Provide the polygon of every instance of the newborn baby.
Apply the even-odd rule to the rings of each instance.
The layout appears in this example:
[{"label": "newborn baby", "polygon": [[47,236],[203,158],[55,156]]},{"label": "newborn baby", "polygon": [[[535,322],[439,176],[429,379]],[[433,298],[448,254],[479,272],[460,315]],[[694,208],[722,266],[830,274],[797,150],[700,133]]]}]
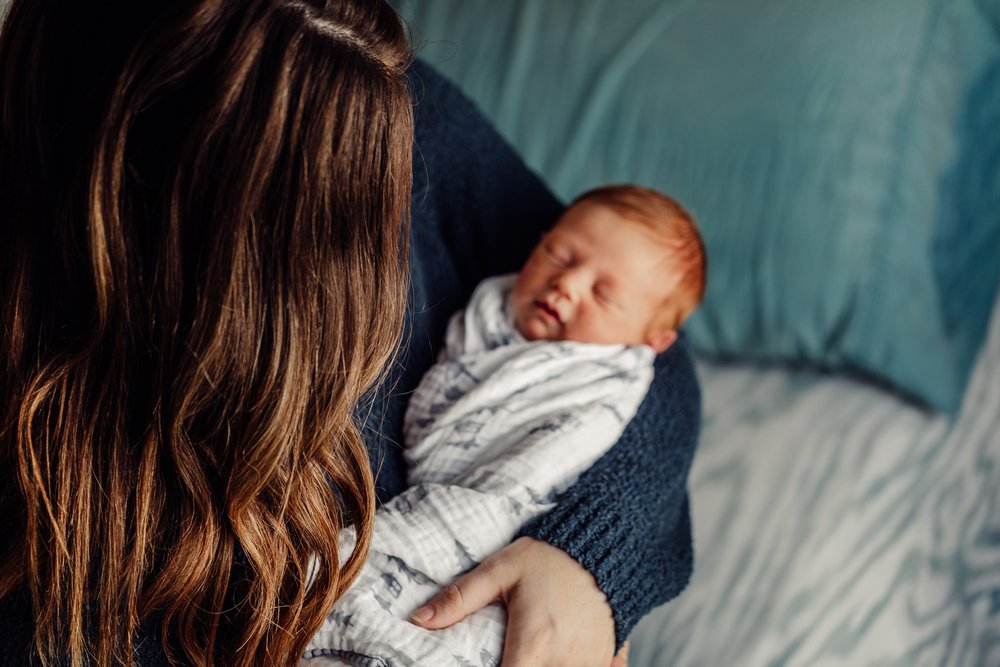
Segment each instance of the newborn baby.
[{"label": "newborn baby", "polygon": [[678,203],[657,192],[633,186],[610,186],[590,191],[577,198],[536,248],[517,277],[513,294],[513,311],[518,331],[528,340],[569,340],[588,343],[646,345],[661,353],[676,339],[677,329],[701,300],[704,288],[705,257],[700,237],[690,216]]},{"label": "newborn baby", "polygon": [[[493,604],[451,627],[431,632],[408,622],[410,615],[454,579],[509,543],[524,524],[553,507],[561,493],[616,442],[650,387],[653,357],[676,341],[678,327],[701,301],[705,280],[705,251],[692,218],[676,201],[649,189],[624,185],[594,189],[577,198],[539,243],[518,275],[490,278],[479,284],[466,309],[452,317],[439,362],[428,371],[410,401],[404,427],[410,488],[378,511],[368,560],[357,581],[335,607],[311,643],[303,661],[319,660],[321,664],[423,665],[499,665],[505,629],[505,610]],[[354,545],[350,530],[342,535],[342,554]]]}]

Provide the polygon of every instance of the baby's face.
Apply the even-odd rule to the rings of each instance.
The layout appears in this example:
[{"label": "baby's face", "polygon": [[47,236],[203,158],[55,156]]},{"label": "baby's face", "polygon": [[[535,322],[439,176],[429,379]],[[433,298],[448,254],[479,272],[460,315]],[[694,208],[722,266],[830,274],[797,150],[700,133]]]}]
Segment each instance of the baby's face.
[{"label": "baby's face", "polygon": [[569,340],[592,343],[647,344],[659,351],[667,348],[677,336],[673,331],[660,331],[656,325],[658,312],[676,284],[664,264],[663,251],[653,232],[641,224],[623,217],[613,209],[602,204],[585,201],[571,207],[537,246],[519,274],[513,293],[513,306],[517,327],[528,340]]}]

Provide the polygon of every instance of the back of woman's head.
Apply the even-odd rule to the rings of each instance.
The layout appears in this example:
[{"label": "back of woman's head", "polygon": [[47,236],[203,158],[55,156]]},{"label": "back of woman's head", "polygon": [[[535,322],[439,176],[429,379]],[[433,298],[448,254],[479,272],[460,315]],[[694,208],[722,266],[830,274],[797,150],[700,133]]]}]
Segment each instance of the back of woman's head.
[{"label": "back of woman's head", "polygon": [[[210,0],[70,2],[15,0],[0,36],[0,309],[0,522],[6,537],[0,553],[0,597],[22,587],[30,593],[36,617],[35,648],[41,656],[128,662],[138,623],[159,622],[173,646],[194,664],[293,664],[332,603],[353,579],[368,543],[374,503],[367,454],[350,415],[361,394],[376,380],[396,342],[403,314],[412,121],[404,74],[409,54],[404,31],[395,13],[380,0]],[[345,563],[337,560],[337,532],[346,520],[357,525],[360,546]]]}]

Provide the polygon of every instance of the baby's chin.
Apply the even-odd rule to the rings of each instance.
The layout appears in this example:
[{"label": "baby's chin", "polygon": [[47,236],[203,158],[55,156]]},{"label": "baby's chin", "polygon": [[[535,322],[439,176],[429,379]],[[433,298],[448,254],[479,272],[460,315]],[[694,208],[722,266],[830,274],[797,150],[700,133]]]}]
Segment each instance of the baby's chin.
[{"label": "baby's chin", "polygon": [[554,335],[546,324],[537,317],[531,316],[532,317],[520,318],[517,323],[517,327],[522,336],[528,341],[549,340],[554,339]]}]

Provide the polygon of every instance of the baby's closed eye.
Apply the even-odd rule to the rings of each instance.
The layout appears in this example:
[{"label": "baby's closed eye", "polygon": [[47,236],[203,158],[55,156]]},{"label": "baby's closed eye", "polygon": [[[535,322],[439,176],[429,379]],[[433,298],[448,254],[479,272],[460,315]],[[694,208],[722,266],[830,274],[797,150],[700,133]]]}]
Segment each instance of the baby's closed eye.
[{"label": "baby's closed eye", "polygon": [[599,282],[595,283],[592,291],[596,301],[603,305],[611,307],[620,307],[619,301],[611,289],[605,284]]},{"label": "baby's closed eye", "polygon": [[546,244],[543,248],[551,261],[560,266],[569,266],[572,262],[572,256],[569,251],[563,248]]}]

